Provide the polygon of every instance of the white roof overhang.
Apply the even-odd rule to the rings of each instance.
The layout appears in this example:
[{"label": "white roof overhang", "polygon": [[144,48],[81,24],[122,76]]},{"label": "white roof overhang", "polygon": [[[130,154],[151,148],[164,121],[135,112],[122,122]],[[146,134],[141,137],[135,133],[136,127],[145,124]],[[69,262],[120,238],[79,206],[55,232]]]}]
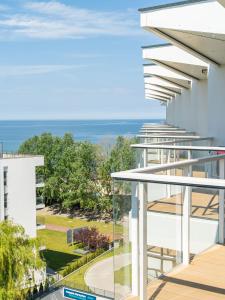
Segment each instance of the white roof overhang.
[{"label": "white roof overhang", "polygon": [[170,95],[167,95],[161,92],[156,91],[149,89],[145,89],[145,94],[149,94],[150,92],[150,94],[159,96],[164,97],[170,99],[174,98]]},{"label": "white roof overhang", "polygon": [[146,93],[145,95],[145,99],[153,99],[151,98],[155,99],[167,101],[168,101],[172,100],[168,97],[158,95],[150,93]]},{"label": "white roof overhang", "polygon": [[175,93],[174,92],[162,87],[155,85],[149,84],[145,84],[145,89],[147,90],[151,90],[161,92],[168,96],[171,96],[173,97],[177,94]]},{"label": "white roof overhang", "polygon": [[150,60],[156,64],[158,64],[178,73],[185,76],[190,79],[203,80],[207,79],[208,69],[208,64],[176,46],[169,44],[161,44],[163,45],[158,45],[143,47],[143,58]]},{"label": "white roof overhang", "polygon": [[188,78],[173,71],[167,69],[167,68],[153,64],[147,64],[145,65],[144,66],[144,75],[155,75],[159,77],[167,80],[172,83],[176,84],[176,85],[187,89],[191,87],[191,82]]},{"label": "white roof overhang", "polygon": [[[141,26],[147,30],[155,33],[166,40],[193,55],[206,62],[218,65],[225,64],[225,11],[221,4],[215,0],[190,0],[158,6],[148,8],[140,9],[141,15]],[[219,1],[222,3],[225,1]]]},{"label": "white roof overhang", "polygon": [[182,94],[181,93],[182,88],[177,85],[173,83],[168,80],[162,79],[164,78],[158,78],[160,77],[146,75],[144,78],[144,83],[147,84],[151,84],[160,87],[165,88],[170,91],[178,94]]}]

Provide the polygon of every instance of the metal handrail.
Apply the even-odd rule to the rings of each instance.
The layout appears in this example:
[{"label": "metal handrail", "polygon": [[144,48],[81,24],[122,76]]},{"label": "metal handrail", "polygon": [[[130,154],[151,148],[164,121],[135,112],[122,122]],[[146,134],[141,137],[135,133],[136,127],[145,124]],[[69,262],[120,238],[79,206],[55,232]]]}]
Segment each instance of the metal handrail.
[{"label": "metal handrail", "polygon": [[141,143],[139,144],[132,144],[131,146],[132,148],[156,149],[175,150],[186,150],[203,151],[225,151],[225,147],[211,146],[182,146],[174,145],[154,144],[149,144]]},{"label": "metal handrail", "polygon": [[[155,166],[132,169],[124,171],[122,172],[135,173],[151,173],[151,171],[156,172],[154,171],[160,172],[158,171],[163,171],[173,169],[177,167],[188,166],[192,166],[190,165],[196,164],[213,161],[224,159],[225,159],[225,154],[221,154],[223,155],[217,155],[202,157],[203,158],[190,159],[179,161],[171,163],[162,164],[158,166]],[[111,174],[115,174],[117,173],[113,173]]]},{"label": "metal handrail", "polygon": [[199,137],[201,138],[188,139],[167,141],[156,142],[152,143],[144,143],[147,145],[163,145],[178,144],[184,142],[192,142],[207,140],[211,141],[215,138],[211,137]]},{"label": "metal handrail", "polygon": [[164,134],[160,135],[156,135],[158,134],[154,135],[154,134],[150,135],[146,135],[138,134],[137,137],[140,138],[168,138],[183,139],[193,139],[193,140],[201,138],[199,137],[201,136],[189,135],[162,135]]},{"label": "metal handrail", "polygon": [[113,173],[111,175],[112,178],[119,180],[136,181],[158,183],[175,185],[190,186],[203,187],[212,188],[225,189],[225,179],[214,179],[193,177],[181,176],[163,175],[153,174],[156,172],[168,170],[183,166],[190,166],[194,164],[207,162],[221,160],[225,160],[225,155],[217,155],[215,156],[209,156],[201,158],[181,161],[162,165],[155,167],[149,167],[141,168],[119,172]]}]

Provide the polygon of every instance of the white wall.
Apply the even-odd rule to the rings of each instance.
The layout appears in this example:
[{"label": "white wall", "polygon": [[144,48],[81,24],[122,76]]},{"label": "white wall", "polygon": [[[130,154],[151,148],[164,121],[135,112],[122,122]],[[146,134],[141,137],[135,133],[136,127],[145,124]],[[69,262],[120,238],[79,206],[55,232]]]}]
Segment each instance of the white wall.
[{"label": "white wall", "polygon": [[186,130],[195,132],[200,135],[204,136],[208,136],[208,80],[193,80],[191,89],[187,90],[188,89],[183,89],[181,95],[177,95],[175,99],[168,105],[167,110],[167,121],[169,124],[186,129]]},{"label": "white wall", "polygon": [[[9,219],[13,220],[13,222],[21,225],[24,227],[27,234],[32,237],[36,237],[36,175],[35,168],[39,165],[43,165],[44,161],[43,157],[27,157],[25,158],[9,158],[0,160],[1,188],[3,185],[3,173],[4,167],[8,168],[7,180],[8,200],[8,211]],[[1,196],[0,201],[4,208],[4,189],[1,189]],[[1,220],[4,220],[4,216],[5,215],[1,214]]]},{"label": "white wall", "polygon": [[208,109],[209,111],[209,135],[215,137],[214,143],[217,145],[225,145],[225,66],[218,67],[210,65],[208,89],[209,99]]},{"label": "white wall", "polygon": [[[149,212],[147,213],[148,219],[148,228],[147,237],[148,245],[157,246],[176,250],[181,252],[181,216],[178,216],[170,214]],[[208,220],[197,218],[190,218],[190,247],[191,253],[195,254],[203,251],[218,242],[218,221]]]},{"label": "white wall", "polygon": [[[181,243],[182,231],[181,227],[182,221],[182,217],[178,215],[154,212],[147,212],[147,245],[154,246],[171,249],[180,252],[182,251]],[[218,242],[218,221],[214,220],[210,220],[199,218],[190,218],[190,249],[192,254],[196,254],[201,252],[207,249]],[[131,216],[131,213],[129,216],[129,228],[131,229],[129,233],[129,238],[132,242]]]}]

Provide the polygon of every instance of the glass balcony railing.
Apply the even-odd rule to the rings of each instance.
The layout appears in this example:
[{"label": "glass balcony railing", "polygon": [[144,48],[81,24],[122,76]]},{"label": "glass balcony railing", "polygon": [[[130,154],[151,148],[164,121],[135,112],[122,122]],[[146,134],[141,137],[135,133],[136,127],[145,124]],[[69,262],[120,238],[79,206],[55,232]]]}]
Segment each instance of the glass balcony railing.
[{"label": "glass balcony railing", "polygon": [[180,270],[177,266],[188,265],[192,259],[218,244],[224,244],[224,220],[225,170],[225,154],[190,159],[186,159],[153,167],[125,171],[112,174],[114,181],[114,198],[113,202],[114,214],[114,233],[117,239],[114,249],[114,259],[115,299],[121,299],[129,295],[139,295],[143,299],[154,297],[154,287],[158,283],[152,284],[157,278],[170,274],[176,267],[176,273]]}]

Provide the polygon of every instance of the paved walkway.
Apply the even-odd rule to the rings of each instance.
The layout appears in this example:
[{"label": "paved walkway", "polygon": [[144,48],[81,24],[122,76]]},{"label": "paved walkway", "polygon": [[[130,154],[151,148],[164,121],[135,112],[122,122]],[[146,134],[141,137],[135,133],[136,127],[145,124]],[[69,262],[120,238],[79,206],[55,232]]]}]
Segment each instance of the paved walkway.
[{"label": "paved walkway", "polygon": [[46,229],[55,231],[64,232],[68,232],[66,231],[70,228],[63,226],[51,224],[46,224]]},{"label": "paved walkway", "polygon": [[[115,257],[115,268],[112,266],[114,266],[113,257],[108,258],[97,263],[88,269],[85,275],[85,281],[87,285],[91,288],[96,289],[103,289],[110,292],[114,292],[114,270],[118,270],[127,265],[130,264],[131,257],[129,253],[125,254],[122,254]],[[125,288],[121,286],[121,290],[122,288],[124,289]]]}]

